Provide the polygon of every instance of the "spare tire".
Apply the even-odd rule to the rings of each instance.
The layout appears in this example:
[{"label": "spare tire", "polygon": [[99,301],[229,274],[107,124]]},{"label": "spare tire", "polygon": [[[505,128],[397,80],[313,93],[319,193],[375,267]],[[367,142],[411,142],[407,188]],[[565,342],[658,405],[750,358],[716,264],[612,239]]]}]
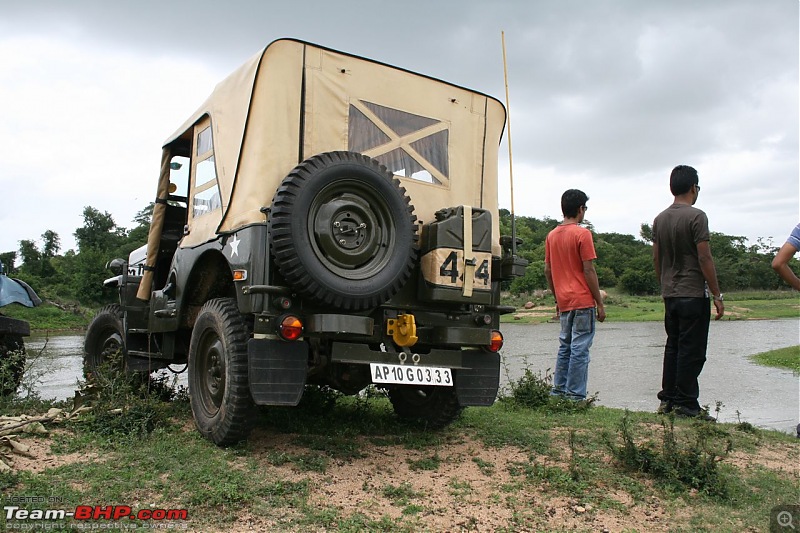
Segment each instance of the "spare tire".
[{"label": "spare tire", "polygon": [[418,257],[416,217],[409,199],[399,182],[384,166],[369,157],[352,152],[338,151],[313,156],[296,167],[284,180],[274,196],[269,217],[269,236],[275,261],[281,274],[289,285],[303,296],[319,304],[331,306],[344,310],[360,310],[373,308],[387,301],[399,291],[409,279]]}]

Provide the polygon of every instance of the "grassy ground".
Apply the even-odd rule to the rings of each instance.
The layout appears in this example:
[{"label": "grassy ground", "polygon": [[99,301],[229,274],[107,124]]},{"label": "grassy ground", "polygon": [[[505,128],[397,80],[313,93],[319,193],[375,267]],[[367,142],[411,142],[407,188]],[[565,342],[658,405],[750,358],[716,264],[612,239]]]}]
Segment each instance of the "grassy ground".
[{"label": "grassy ground", "polygon": [[94,313],[90,310],[76,305],[66,305],[58,307],[50,303],[44,303],[40,306],[35,308],[29,308],[16,304],[5,306],[0,311],[4,315],[29,322],[32,330],[41,331],[54,331],[81,330],[85,329]]},{"label": "grassy ground", "polygon": [[[187,509],[189,519],[183,524],[191,531],[370,531],[393,532],[440,531],[760,531],[768,529],[770,510],[777,504],[798,502],[798,441],[782,433],[759,430],[747,424],[710,424],[605,408],[554,403],[529,383],[490,408],[470,408],[451,427],[435,433],[397,421],[386,398],[375,391],[369,397],[307,400],[297,409],[272,408],[260,411],[249,442],[223,450],[202,439],[194,429],[185,399],[171,402],[128,400],[120,412],[107,414],[99,404],[93,413],[55,427],[51,435],[25,437],[38,459],[16,458],[14,471],[0,472],[0,486],[7,503],[14,496],[42,497],[52,503],[20,503],[25,509],[73,509],[78,505],[128,505],[136,509]],[[143,527],[154,523],[130,521]]]},{"label": "grassy ground", "polygon": [[[746,320],[792,318],[800,318],[800,295],[793,291],[750,291],[752,292],[725,293],[725,303],[726,313],[722,320]],[[605,301],[606,306],[607,322],[618,322],[659,321],[663,320],[663,302],[660,296],[630,296],[611,288]],[[505,304],[517,306],[517,312],[503,316],[500,322],[542,323],[555,318],[555,304],[552,296],[521,295],[516,297],[505,297]],[[529,302],[534,305],[529,310],[523,307]]]},{"label": "grassy ground", "polygon": [[796,373],[800,373],[800,345],[760,353],[750,357],[757,363],[765,366],[769,366],[787,369],[791,370]]}]

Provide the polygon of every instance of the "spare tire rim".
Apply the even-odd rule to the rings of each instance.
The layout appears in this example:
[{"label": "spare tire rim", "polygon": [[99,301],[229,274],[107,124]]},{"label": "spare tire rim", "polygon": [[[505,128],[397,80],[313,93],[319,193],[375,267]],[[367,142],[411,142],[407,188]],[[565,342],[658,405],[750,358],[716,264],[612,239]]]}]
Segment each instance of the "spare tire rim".
[{"label": "spare tire rim", "polygon": [[308,228],[315,255],[328,270],[348,279],[365,279],[378,273],[388,264],[395,238],[394,224],[386,201],[370,186],[355,180],[339,180],[335,183],[327,186],[314,198],[307,218]]}]

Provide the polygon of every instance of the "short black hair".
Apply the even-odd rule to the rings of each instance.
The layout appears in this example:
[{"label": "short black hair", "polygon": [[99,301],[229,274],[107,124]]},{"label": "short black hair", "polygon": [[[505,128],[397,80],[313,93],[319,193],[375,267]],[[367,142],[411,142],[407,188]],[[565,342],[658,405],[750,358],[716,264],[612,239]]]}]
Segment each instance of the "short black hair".
[{"label": "short black hair", "polygon": [[670,190],[673,196],[679,196],[688,192],[693,185],[697,185],[699,183],[699,179],[697,170],[690,166],[684,165],[680,165],[673,168],[670,178]]},{"label": "short black hair", "polygon": [[579,208],[587,202],[589,198],[584,192],[576,189],[571,189],[563,192],[561,199],[561,206],[563,217],[573,218],[577,217]]}]

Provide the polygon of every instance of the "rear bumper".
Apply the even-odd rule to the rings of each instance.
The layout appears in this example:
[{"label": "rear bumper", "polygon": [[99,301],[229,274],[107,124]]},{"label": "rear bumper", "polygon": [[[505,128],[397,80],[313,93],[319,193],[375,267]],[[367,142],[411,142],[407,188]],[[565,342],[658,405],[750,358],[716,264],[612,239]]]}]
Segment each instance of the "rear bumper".
[{"label": "rear bumper", "polygon": [[376,351],[363,344],[338,342],[333,345],[331,360],[336,363],[359,364],[381,363],[390,364],[404,364],[420,366],[446,367],[454,370],[456,392],[460,406],[490,406],[495,402],[499,388],[500,366],[500,354],[477,350],[433,349],[428,354],[419,354],[419,360],[416,364],[406,359],[403,363],[400,359],[401,353]]},{"label": "rear bumper", "polygon": [[[364,344],[337,342],[332,345],[331,363],[367,365],[371,363],[402,364],[417,367],[446,367],[453,370],[456,395],[461,406],[491,406],[498,395],[500,367],[500,355],[479,350],[433,349],[428,354],[413,354],[414,363],[409,358],[401,363],[400,357],[403,353],[377,351]],[[309,348],[307,342],[287,342],[271,339],[249,339],[248,344],[248,375],[251,395],[256,405],[276,405],[293,406],[298,404],[302,397],[308,374]]]}]

